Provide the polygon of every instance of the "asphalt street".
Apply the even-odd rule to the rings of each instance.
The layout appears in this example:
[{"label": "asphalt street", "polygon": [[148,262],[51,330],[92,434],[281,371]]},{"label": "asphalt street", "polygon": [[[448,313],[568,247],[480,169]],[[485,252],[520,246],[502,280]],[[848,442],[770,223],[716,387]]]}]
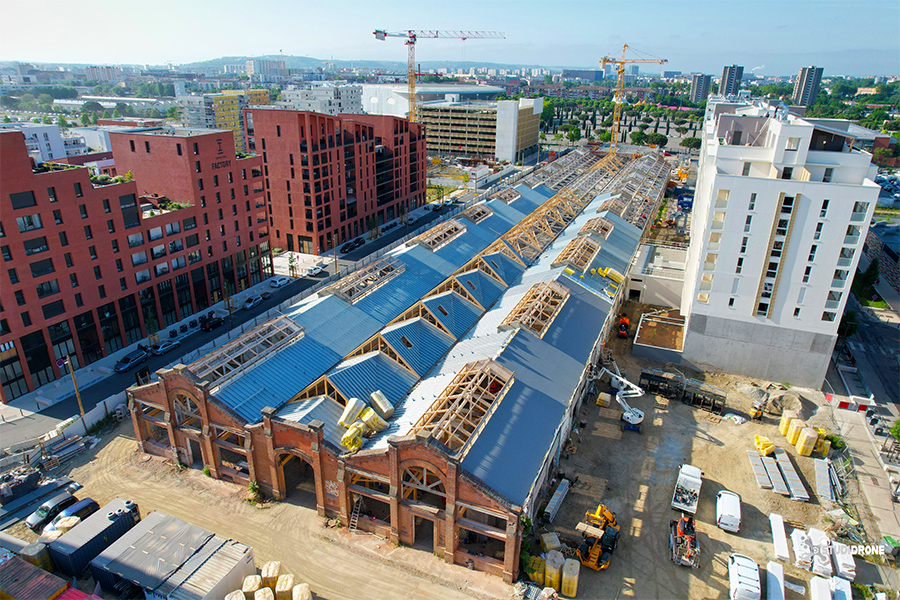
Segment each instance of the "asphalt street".
[{"label": "asphalt street", "polygon": [[[79,414],[77,401],[74,396],[55,404],[35,414],[6,423],[0,424],[0,447],[5,448],[23,441],[36,438],[56,427],[59,422]],[[273,296],[251,310],[237,310],[232,313],[233,326],[238,327],[245,322],[253,319],[317,283],[335,272],[334,257],[327,257],[322,260],[324,271],[317,276],[300,278],[281,288],[275,289],[269,288]],[[135,370],[122,373],[116,373],[80,391],[85,412],[89,411],[103,400],[120,392],[135,383]],[[198,331],[182,338],[180,346],[163,356],[150,356],[139,368],[146,366],[153,372],[166,366],[178,357],[188,353],[208,343],[224,333],[221,327],[209,332]],[[407,227],[399,224],[377,239],[345,255],[339,254],[337,268],[342,269],[349,263],[357,261],[407,235]],[[437,211],[428,211],[408,227],[410,232],[441,217],[449,211],[451,207],[442,207]],[[226,319],[225,327],[229,327],[231,323]],[[467,200],[471,193],[462,197]]]},{"label": "asphalt street", "polygon": [[900,408],[900,345],[900,330],[894,325],[885,324],[861,307],[855,297],[851,295],[848,304],[848,308],[856,311],[859,318],[859,327],[857,332],[848,339],[848,348],[856,360],[856,366],[870,390],[875,396],[876,402],[896,417]]}]

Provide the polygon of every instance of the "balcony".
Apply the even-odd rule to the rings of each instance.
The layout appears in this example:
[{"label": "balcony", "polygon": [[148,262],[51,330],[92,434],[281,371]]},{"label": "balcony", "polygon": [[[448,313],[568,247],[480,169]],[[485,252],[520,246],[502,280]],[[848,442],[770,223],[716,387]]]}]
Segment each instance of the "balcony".
[{"label": "balcony", "polygon": [[861,222],[865,221],[868,212],[852,212],[850,219],[851,222]]},{"label": "balcony", "polygon": [[839,300],[827,300],[825,306],[826,309],[835,309],[839,308],[840,302]]},{"label": "balcony", "polygon": [[846,280],[842,279],[833,279],[831,286],[833,288],[841,289],[845,286]]},{"label": "balcony", "polygon": [[707,250],[710,251],[719,251],[720,249],[720,243],[718,242],[709,242],[707,246]]},{"label": "balcony", "polygon": [[850,257],[840,257],[837,263],[837,266],[844,267],[850,267],[852,263],[852,258]]},{"label": "balcony", "polygon": [[859,243],[860,237],[859,235],[846,235],[843,242],[844,245],[856,245]]},{"label": "balcony", "polygon": [[711,229],[714,230],[722,230],[724,227],[724,221],[713,221],[711,225]]},{"label": "balcony", "polygon": [[715,271],[716,267],[716,263],[714,262],[705,262],[703,267],[704,271]]}]

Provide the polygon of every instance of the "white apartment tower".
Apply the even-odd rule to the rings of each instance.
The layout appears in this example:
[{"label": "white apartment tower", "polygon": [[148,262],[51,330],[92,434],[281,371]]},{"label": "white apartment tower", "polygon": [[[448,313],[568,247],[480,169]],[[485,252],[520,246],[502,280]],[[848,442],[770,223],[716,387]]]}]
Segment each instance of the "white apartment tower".
[{"label": "white apartment tower", "polygon": [[682,358],[698,366],[770,380],[821,388],[879,190],[873,179],[877,171],[868,152],[853,148],[853,140],[846,132],[828,125],[828,120],[803,119],[788,113],[788,107],[761,103],[729,103],[719,96],[710,99],[706,112],[681,309],[687,320]]},{"label": "white apartment tower", "polygon": [[363,114],[362,87],[358,85],[313,85],[307,88],[299,89],[288,89],[281,92],[281,100],[276,104],[288,107],[294,110],[308,111],[332,115],[345,114]]}]

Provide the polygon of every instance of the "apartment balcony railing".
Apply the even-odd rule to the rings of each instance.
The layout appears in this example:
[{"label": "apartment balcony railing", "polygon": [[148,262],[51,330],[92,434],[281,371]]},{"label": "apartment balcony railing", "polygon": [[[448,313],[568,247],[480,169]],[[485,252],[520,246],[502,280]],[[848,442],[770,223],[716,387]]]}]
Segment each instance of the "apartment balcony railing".
[{"label": "apartment balcony railing", "polygon": [[860,237],[859,235],[846,235],[843,243],[846,245],[854,245],[858,244]]},{"label": "apartment balcony railing", "polygon": [[867,213],[865,212],[852,212],[850,219],[851,222],[861,222],[866,219]]},{"label": "apartment balcony railing", "polygon": [[852,262],[852,258],[844,257],[840,258],[839,259],[837,265],[843,267],[847,267],[851,266]]},{"label": "apartment balcony railing", "polygon": [[704,271],[715,271],[716,267],[716,263],[714,262],[705,262],[704,265]]},{"label": "apartment balcony railing", "polygon": [[836,300],[827,300],[825,306],[826,309],[836,309],[840,306],[840,301]]},{"label": "apartment balcony railing", "polygon": [[842,279],[833,279],[831,286],[832,288],[836,288],[840,289],[844,287],[846,282],[846,280]]}]

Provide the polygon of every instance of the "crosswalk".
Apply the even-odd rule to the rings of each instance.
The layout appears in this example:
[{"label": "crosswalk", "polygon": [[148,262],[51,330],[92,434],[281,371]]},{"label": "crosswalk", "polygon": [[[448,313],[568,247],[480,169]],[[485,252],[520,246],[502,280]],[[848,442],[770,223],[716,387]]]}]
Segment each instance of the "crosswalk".
[{"label": "crosswalk", "polygon": [[882,346],[871,345],[858,342],[848,341],[847,344],[853,353],[878,353],[890,357],[900,355],[900,348],[893,348],[893,349]]}]

